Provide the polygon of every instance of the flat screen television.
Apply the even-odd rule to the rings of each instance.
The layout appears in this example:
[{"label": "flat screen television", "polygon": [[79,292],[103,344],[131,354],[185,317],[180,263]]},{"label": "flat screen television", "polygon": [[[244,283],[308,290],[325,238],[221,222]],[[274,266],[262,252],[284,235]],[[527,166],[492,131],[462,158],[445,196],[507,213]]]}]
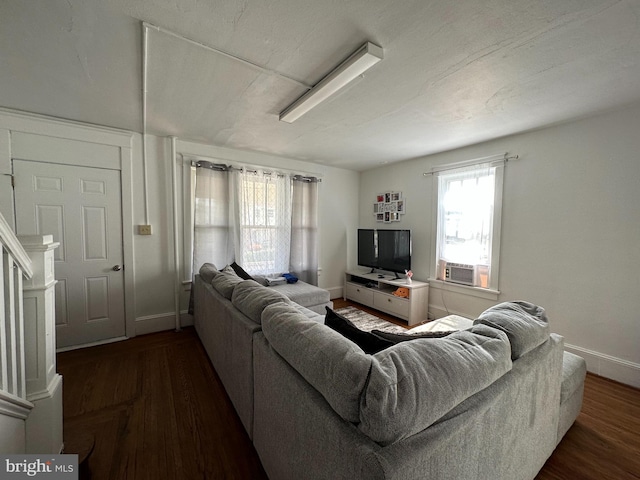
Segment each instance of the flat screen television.
[{"label": "flat screen television", "polygon": [[371,229],[358,229],[358,265],[375,269],[377,266],[377,247],[375,230]]},{"label": "flat screen television", "polygon": [[407,270],[411,270],[411,257],[412,247],[410,230],[365,229],[358,229],[358,264],[369,268],[376,269],[398,273],[403,273]]}]

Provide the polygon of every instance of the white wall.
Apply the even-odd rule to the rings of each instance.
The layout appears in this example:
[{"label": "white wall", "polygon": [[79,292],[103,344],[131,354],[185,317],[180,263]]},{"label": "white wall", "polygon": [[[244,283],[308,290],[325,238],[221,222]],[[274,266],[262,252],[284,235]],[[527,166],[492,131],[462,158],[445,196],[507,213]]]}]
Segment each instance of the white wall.
[{"label": "white wall", "polygon": [[[505,170],[501,247],[499,301],[527,300],[545,307],[549,314],[552,330],[564,336],[569,349],[587,358],[590,371],[640,387],[640,315],[638,298],[640,284],[640,104],[625,109],[582,120],[364,172],[361,176],[359,225],[363,227],[376,226],[371,207],[376,193],[391,190],[402,191],[407,199],[407,213],[397,227],[413,230],[413,269],[417,279],[426,280],[430,271],[432,191],[432,179],[423,175],[431,166],[507,152],[519,155],[521,159],[509,162]],[[446,306],[449,311],[472,317],[496,302],[431,288],[430,309],[438,313]]]}]

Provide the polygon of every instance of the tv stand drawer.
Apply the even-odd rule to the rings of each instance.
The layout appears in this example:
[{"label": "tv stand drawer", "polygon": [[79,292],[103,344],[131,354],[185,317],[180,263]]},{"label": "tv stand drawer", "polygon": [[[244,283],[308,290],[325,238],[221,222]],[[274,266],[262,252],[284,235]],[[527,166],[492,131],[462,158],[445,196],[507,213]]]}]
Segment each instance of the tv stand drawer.
[{"label": "tv stand drawer", "polygon": [[408,299],[393,296],[393,295],[375,292],[373,298],[373,308],[380,310],[408,321],[410,310],[410,304]]},{"label": "tv stand drawer", "polygon": [[346,283],[346,297],[351,300],[365,305],[369,305],[373,304],[374,300],[374,294],[373,290],[362,285],[351,283]]}]

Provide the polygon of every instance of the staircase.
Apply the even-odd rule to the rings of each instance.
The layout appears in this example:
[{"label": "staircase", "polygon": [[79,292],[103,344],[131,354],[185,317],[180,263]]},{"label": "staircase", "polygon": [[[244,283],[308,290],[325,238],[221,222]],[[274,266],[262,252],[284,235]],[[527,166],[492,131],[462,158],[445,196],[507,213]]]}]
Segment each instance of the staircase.
[{"label": "staircase", "polygon": [[2,253],[0,264],[0,342],[0,452],[9,454],[13,453],[54,454],[62,451],[62,377],[56,373],[55,342],[55,284],[53,252],[58,245],[52,241],[51,235],[24,236],[19,239],[0,213],[0,246]]}]

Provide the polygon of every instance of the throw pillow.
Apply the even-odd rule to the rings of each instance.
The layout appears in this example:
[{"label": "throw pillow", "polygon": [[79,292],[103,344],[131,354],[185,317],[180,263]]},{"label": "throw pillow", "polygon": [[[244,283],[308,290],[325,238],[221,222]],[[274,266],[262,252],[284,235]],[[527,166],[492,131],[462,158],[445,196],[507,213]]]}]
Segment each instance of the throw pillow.
[{"label": "throw pillow", "polygon": [[252,276],[248,274],[245,270],[234,261],[230,266],[235,272],[239,277],[245,280],[253,280]]},{"label": "throw pillow", "polygon": [[292,284],[292,283],[296,283],[298,280],[298,278],[294,275],[290,273],[283,273],[283,275],[282,275],[286,280],[286,282]]},{"label": "throw pillow", "polygon": [[543,343],[549,338],[550,329],[544,308],[525,301],[502,302],[486,310],[475,320],[473,324],[484,324],[507,333],[511,345],[512,360],[516,360]]},{"label": "throw pillow", "polygon": [[396,333],[386,332],[378,330],[372,330],[371,333],[379,337],[394,343],[395,344],[406,341],[424,338],[441,338],[451,334],[456,331],[425,332],[416,334],[404,333]]},{"label": "throw pillow", "polygon": [[363,331],[359,329],[350,321],[346,318],[338,314],[328,307],[326,307],[325,325],[336,331],[360,347],[366,354],[375,354],[395,344],[391,342],[368,332]]}]

